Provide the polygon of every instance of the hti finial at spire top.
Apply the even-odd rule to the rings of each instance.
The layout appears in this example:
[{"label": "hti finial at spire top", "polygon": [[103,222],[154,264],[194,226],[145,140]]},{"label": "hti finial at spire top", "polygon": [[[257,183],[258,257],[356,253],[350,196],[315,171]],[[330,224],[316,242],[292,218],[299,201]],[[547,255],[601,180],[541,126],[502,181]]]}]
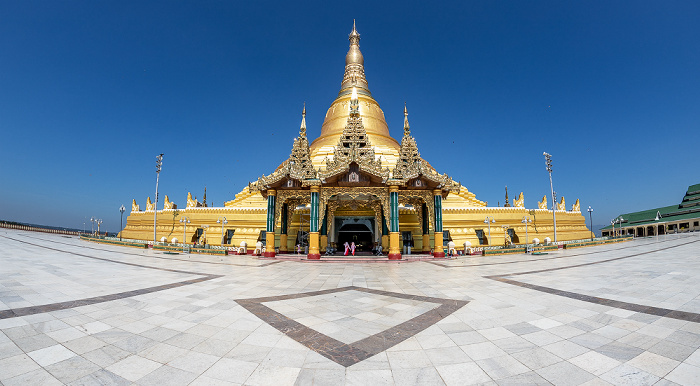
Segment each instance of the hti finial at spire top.
[{"label": "hti finial at spire top", "polygon": [[355,45],[359,44],[360,36],[361,35],[357,32],[356,27],[355,19],[353,19],[353,28],[349,36],[349,40],[352,42],[350,43]]}]

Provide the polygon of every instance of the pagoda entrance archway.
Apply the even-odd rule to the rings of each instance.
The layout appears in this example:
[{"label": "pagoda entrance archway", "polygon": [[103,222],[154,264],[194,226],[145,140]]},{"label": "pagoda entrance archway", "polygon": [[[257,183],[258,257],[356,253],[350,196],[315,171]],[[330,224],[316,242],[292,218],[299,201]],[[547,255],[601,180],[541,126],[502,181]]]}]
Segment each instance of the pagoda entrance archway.
[{"label": "pagoda entrance archway", "polygon": [[[340,251],[344,250],[342,246],[348,233],[355,233],[356,237],[368,246],[367,250],[371,250],[375,244],[381,242],[382,230],[382,209],[384,205],[384,197],[373,192],[357,191],[349,192],[340,190],[333,195],[329,194],[324,198],[322,190],[322,204],[327,209],[328,244],[334,246]],[[364,229],[356,228],[360,224],[364,224]],[[343,241],[338,237],[343,236]],[[352,241],[351,237],[348,242]]]},{"label": "pagoda entrance archway", "polygon": [[350,244],[354,243],[356,247],[356,252],[371,252],[374,247],[376,238],[375,237],[376,232],[374,228],[375,221],[374,217],[335,217],[335,225],[336,233],[333,237],[337,242],[339,252],[344,253],[344,243]]}]

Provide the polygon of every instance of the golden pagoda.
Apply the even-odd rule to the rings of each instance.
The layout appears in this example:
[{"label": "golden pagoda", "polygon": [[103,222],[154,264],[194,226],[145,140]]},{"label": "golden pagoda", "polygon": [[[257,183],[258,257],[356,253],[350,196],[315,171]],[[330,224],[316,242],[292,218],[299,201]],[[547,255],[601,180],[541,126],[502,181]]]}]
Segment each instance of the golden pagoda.
[{"label": "golden pagoda", "polygon": [[[203,244],[238,247],[250,254],[262,242],[265,256],[295,251],[301,246],[308,246],[308,258],[317,259],[327,250],[342,249],[342,245],[353,243],[362,251],[376,250],[380,245],[390,259],[401,259],[403,252],[430,253],[436,257],[444,256],[447,245],[459,251],[471,247],[528,243],[534,239],[558,241],[585,239],[590,235],[577,202],[570,211],[566,210],[563,196],[561,203],[552,202],[556,217],[556,235],[553,225],[553,211],[548,209],[546,195],[536,209],[525,209],[523,193],[504,207],[489,207],[466,188],[445,174],[441,174],[420,156],[415,138],[411,136],[407,108],[404,106],[404,132],[400,142],[390,136],[383,111],[371,94],[364,70],[364,59],[360,49],[360,35],[353,24],[340,92],[326,112],[320,136],[309,143],[306,131],[306,109],[304,105],[299,133],[292,145],[291,154],[277,169],[251,183],[222,207],[207,207],[188,195],[186,208],[180,209],[168,200],[169,207],[157,212],[156,239],[172,243]],[[134,199],[131,214],[121,235],[125,238],[147,240],[153,238],[153,206],[142,212]]]}]

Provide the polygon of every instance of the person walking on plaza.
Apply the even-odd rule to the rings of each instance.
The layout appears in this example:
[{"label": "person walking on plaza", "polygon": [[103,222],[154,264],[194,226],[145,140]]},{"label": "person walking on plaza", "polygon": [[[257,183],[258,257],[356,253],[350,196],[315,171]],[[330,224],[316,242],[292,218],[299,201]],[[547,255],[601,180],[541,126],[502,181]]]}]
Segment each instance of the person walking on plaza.
[{"label": "person walking on plaza", "polygon": [[355,256],[355,252],[356,246],[354,242],[354,240],[351,244],[350,248],[352,252],[352,256]]},{"label": "person walking on plaza", "polygon": [[348,256],[350,248],[350,246],[347,241],[344,244],[345,249],[344,256]]}]

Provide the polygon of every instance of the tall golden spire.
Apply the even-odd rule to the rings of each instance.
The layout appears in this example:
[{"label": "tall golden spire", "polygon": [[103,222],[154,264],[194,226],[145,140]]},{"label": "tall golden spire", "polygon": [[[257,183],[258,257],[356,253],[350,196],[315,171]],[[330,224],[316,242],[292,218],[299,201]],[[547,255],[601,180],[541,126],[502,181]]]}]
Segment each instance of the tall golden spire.
[{"label": "tall golden spire", "polygon": [[304,101],[304,105],[302,113],[302,119],[300,129],[300,136],[306,136],[306,125],[305,118],[306,114],[305,103]]},{"label": "tall golden spire", "polygon": [[404,112],[404,135],[406,136],[410,135],[410,127],[408,119],[408,115],[407,110],[406,103],[405,101]]},{"label": "tall golden spire", "polygon": [[353,87],[356,87],[360,93],[371,95],[368,86],[364,71],[364,59],[359,47],[360,35],[357,31],[355,25],[355,21],[353,21],[353,28],[349,36],[350,45],[349,50],[346,56],[346,62],[345,71],[339,95],[343,94],[351,91]]}]

